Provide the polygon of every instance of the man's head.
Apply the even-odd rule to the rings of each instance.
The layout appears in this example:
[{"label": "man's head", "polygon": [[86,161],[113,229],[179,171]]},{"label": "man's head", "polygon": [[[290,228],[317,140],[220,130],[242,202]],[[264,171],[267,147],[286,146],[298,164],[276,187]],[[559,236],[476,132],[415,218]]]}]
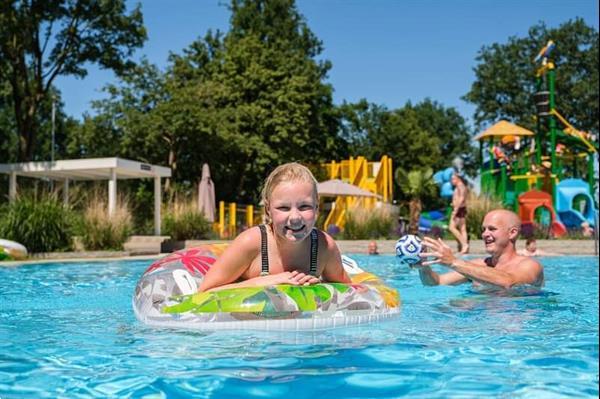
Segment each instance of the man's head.
[{"label": "man's head", "polygon": [[371,241],[368,245],[368,254],[370,255],[374,255],[378,254],[378,247],[376,242],[375,241]]},{"label": "man's head", "polygon": [[456,187],[456,186],[460,184],[464,184],[464,182],[461,176],[457,173],[453,173],[451,177],[451,184]]},{"label": "man's head", "polygon": [[527,251],[534,253],[537,249],[537,243],[535,238],[531,237],[526,240],[526,247]]},{"label": "man's head", "polygon": [[513,251],[521,228],[521,222],[519,217],[514,212],[507,210],[501,209],[488,212],[484,218],[482,225],[482,236],[485,246],[486,252],[493,255],[499,255],[508,247],[512,247]]}]

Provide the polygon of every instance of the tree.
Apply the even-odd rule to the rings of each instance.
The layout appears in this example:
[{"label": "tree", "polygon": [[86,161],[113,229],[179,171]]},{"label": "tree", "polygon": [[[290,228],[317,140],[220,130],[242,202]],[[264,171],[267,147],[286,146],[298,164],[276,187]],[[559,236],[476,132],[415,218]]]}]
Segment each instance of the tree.
[{"label": "tree", "polygon": [[433,173],[432,168],[416,169],[411,170],[407,173],[404,169],[398,168],[395,173],[396,183],[405,196],[409,197],[409,234],[418,234],[419,221],[422,208],[422,198],[433,195],[436,190],[435,184],[432,179]]},{"label": "tree", "polygon": [[598,103],[599,90],[598,83],[598,33],[593,27],[587,26],[582,19],[577,18],[552,29],[541,23],[530,28],[527,37],[510,37],[507,43],[502,44],[498,43],[482,47],[475,59],[478,63],[474,70],[476,78],[470,90],[463,99],[476,105],[475,120],[477,127],[503,119],[507,119],[531,129],[535,128],[533,94],[535,90],[535,73],[539,65],[534,64],[533,59],[548,40],[553,40],[557,45],[551,56],[556,66],[557,108],[579,129],[598,133],[599,108]]},{"label": "tree", "polygon": [[85,76],[87,72],[83,65],[88,62],[97,63],[102,67],[111,69],[120,74],[133,64],[128,59],[134,49],[141,46],[146,37],[139,5],[127,16],[124,0],[104,1],[87,0],[25,1],[8,0],[0,2],[0,82],[7,81],[10,85],[15,124],[19,142],[18,161],[33,160],[36,146],[39,142],[40,108],[50,92],[54,81],[58,75]]}]

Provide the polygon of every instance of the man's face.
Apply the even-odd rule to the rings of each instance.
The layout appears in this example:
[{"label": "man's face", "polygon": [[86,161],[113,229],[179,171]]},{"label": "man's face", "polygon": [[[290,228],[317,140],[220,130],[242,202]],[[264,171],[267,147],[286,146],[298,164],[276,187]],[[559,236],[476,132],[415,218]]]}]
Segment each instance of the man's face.
[{"label": "man's face", "polygon": [[508,246],[511,240],[512,235],[517,233],[513,231],[514,227],[509,226],[507,222],[497,213],[489,213],[484,219],[482,226],[482,238],[484,242],[486,252],[490,254],[496,254],[502,252],[502,250]]},{"label": "man's face", "polygon": [[368,248],[368,252],[369,254],[373,254],[377,253],[377,247],[376,243],[369,243]]}]

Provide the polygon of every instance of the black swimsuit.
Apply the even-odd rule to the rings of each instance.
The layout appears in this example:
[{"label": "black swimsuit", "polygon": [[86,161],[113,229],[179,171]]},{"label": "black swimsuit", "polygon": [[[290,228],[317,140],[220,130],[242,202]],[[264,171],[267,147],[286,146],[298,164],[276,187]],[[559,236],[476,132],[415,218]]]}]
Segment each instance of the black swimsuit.
[{"label": "black swimsuit", "polygon": [[[261,232],[261,259],[262,265],[261,272],[261,276],[269,275],[268,247],[267,246],[267,231],[265,225],[258,225]],[[317,270],[318,244],[318,234],[316,229],[313,229],[310,234],[311,235],[310,254],[310,267],[309,274],[315,276],[316,276]]]}]

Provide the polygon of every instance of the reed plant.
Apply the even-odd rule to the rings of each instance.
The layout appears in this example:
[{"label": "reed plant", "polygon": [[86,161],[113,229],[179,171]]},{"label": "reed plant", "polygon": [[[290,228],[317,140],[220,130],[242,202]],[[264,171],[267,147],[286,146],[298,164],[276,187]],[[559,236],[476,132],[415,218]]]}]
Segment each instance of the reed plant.
[{"label": "reed plant", "polygon": [[179,200],[175,199],[163,213],[162,225],[164,233],[171,236],[172,239],[176,241],[209,239],[213,237],[210,221],[209,223],[202,213],[198,210],[196,201],[192,200]]},{"label": "reed plant", "polygon": [[504,209],[502,202],[498,199],[484,194],[477,195],[470,191],[467,201],[468,210],[466,220],[468,234],[470,239],[475,239],[481,237],[481,226],[483,219],[488,212],[495,209]]},{"label": "reed plant", "polygon": [[12,240],[23,244],[30,253],[65,251],[71,248],[71,239],[73,231],[73,212],[52,194],[39,194],[27,193],[18,196],[16,200],[0,207],[0,238]]},{"label": "reed plant", "polygon": [[116,207],[113,214],[109,217],[107,203],[101,193],[97,191],[88,196],[79,225],[78,232],[81,238],[81,242],[86,250],[122,250],[124,244],[132,230],[132,217],[127,200],[121,198],[117,202]]},{"label": "reed plant", "polygon": [[370,239],[393,238],[395,234],[394,230],[397,222],[397,214],[391,207],[383,206],[378,208],[372,209],[355,208],[348,211],[346,218],[346,222],[342,234],[342,239]]}]

